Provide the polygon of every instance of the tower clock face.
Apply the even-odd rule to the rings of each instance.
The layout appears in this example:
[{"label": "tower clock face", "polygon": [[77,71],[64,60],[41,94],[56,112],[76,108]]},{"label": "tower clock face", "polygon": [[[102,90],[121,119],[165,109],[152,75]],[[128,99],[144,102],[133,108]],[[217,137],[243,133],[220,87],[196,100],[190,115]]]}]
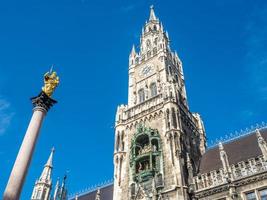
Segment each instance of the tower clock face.
[{"label": "tower clock face", "polygon": [[149,65],[146,65],[142,68],[141,69],[139,75],[143,76],[147,76],[149,74],[153,71],[153,66],[151,64],[147,64]]}]

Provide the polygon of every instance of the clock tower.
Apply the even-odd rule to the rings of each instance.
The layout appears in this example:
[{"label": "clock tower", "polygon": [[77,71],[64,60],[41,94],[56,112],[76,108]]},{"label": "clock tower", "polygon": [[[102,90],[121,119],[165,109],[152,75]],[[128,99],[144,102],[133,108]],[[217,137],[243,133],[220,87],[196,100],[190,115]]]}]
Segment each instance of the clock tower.
[{"label": "clock tower", "polygon": [[204,126],[199,114],[190,112],[187,100],[182,63],[177,54],[171,50],[169,36],[156,16],[154,12],[153,6],[151,6],[149,19],[143,28],[140,40],[140,47],[138,51],[133,47],[129,57],[129,72],[128,105],[122,105],[118,107],[116,116],[115,129],[114,172],[114,194],[113,199],[120,200],[156,200],[160,199],[177,200],[175,199],[184,200],[190,199],[192,188],[192,178],[196,174],[201,156],[204,152],[206,147],[206,139]]}]

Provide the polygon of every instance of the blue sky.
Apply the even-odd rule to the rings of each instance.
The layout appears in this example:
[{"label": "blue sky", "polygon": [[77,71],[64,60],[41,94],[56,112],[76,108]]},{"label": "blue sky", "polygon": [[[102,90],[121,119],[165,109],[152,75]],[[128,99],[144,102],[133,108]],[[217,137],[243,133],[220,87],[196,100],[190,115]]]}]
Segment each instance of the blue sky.
[{"label": "blue sky", "polygon": [[61,79],[61,83],[53,97],[60,102],[52,108],[44,122],[22,195],[22,199],[29,199],[34,182],[38,178],[47,159],[53,145],[56,149],[54,163],[54,181],[69,171],[68,186],[72,193],[112,178],[113,172],[114,119],[117,105],[127,102],[127,82],[128,56],[133,43],[138,45],[141,29],[148,17],[150,4],[154,4],[156,14],[163,23],[164,27],[169,33],[172,48],[177,51],[183,63],[190,108],[192,112],[199,112],[204,119],[208,139],[213,140],[231,132],[266,121],[267,104],[267,4],[265,0],[225,0],[184,1],[170,0],[159,1],[127,0],[114,1],[68,0],[50,0],[18,1],[0,1],[0,161],[0,192],[3,193],[11,169],[32,113],[32,106],[29,98],[38,94],[42,85],[42,76],[53,63]]}]

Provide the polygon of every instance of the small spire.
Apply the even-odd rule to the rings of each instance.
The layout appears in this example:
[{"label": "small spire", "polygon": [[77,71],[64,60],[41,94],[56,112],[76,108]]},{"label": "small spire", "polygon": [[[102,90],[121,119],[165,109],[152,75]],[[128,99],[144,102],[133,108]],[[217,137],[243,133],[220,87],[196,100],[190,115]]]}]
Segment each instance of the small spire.
[{"label": "small spire", "polygon": [[152,4],[150,7],[150,14],[149,21],[152,21],[157,20],[156,17],[154,10],[154,6]]},{"label": "small spire", "polygon": [[261,134],[259,130],[260,129],[256,129],[256,132],[257,138],[262,138]]},{"label": "small spire", "polygon": [[45,166],[53,168],[51,167],[53,167],[52,163],[53,159],[53,155],[55,151],[55,150],[54,146],[51,150],[50,156],[49,157]]},{"label": "small spire", "polygon": [[224,149],[222,142],[219,142],[219,150],[221,151],[225,150]]},{"label": "small spire", "polygon": [[132,48],[131,52],[131,56],[135,56],[136,54],[135,45],[133,45]]},{"label": "small spire", "polygon": [[58,195],[60,187],[59,184],[59,178],[57,178],[57,181],[55,187],[53,198],[53,200],[57,200]]},{"label": "small spire", "polygon": [[101,196],[101,195],[100,191],[101,193],[100,188],[98,188],[97,191],[96,195],[95,200],[100,200]]}]

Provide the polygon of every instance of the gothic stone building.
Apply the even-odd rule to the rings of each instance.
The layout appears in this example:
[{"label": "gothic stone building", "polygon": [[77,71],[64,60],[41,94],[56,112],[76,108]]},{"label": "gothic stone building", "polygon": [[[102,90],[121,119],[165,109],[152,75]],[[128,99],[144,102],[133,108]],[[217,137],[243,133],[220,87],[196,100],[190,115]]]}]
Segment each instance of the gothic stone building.
[{"label": "gothic stone building", "polygon": [[52,187],[52,176],[53,162],[54,148],[53,148],[49,157],[46,163],[39,179],[36,180],[33,190],[31,198],[31,200],[67,200],[66,176],[64,176],[61,186],[58,179],[55,186],[53,195],[51,195]]},{"label": "gothic stone building", "polygon": [[266,163],[267,155],[267,129],[256,130],[246,135],[218,145],[206,150],[206,136],[204,126],[199,114],[191,112],[188,105],[182,63],[177,54],[171,50],[169,36],[156,16],[151,6],[149,19],[143,28],[140,40],[140,48],[138,53],[133,45],[129,58],[128,104],[119,106],[117,110],[115,128],[114,173],[114,183],[90,192],[78,195],[72,199],[87,200],[187,200],[193,199],[206,200],[228,200],[232,199],[267,200],[267,167]]}]

